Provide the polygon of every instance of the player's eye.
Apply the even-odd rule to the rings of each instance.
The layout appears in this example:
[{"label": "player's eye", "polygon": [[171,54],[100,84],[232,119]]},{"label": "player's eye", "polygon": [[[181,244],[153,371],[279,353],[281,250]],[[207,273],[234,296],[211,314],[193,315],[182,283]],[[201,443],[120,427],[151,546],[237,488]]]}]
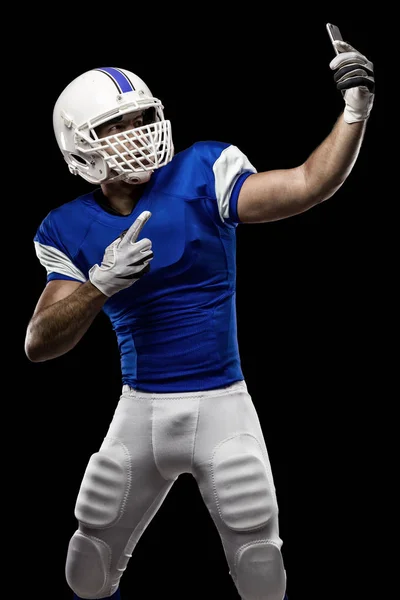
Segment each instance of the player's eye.
[{"label": "player's eye", "polygon": [[113,133],[111,132],[120,131],[127,127],[122,123],[117,123],[119,124],[115,124],[109,127],[107,131],[109,132],[107,133]]}]

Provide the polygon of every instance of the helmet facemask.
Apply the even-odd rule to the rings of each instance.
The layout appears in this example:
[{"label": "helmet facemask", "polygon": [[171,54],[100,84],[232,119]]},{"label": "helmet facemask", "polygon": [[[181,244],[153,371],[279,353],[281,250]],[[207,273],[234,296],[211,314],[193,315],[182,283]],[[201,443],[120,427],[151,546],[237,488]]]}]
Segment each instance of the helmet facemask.
[{"label": "helmet facemask", "polygon": [[[122,180],[132,184],[144,183],[149,180],[153,171],[169,162],[173,154],[173,148],[170,122],[164,119],[161,102],[154,98],[147,98],[127,105],[107,114],[100,115],[76,127],[74,133],[75,153],[69,157],[73,162],[72,172],[77,171],[84,178],[94,183],[108,182]],[[117,121],[127,114],[136,113],[143,114],[143,125],[127,130],[114,133],[105,137],[99,137],[97,133],[99,126],[110,121]]]}]

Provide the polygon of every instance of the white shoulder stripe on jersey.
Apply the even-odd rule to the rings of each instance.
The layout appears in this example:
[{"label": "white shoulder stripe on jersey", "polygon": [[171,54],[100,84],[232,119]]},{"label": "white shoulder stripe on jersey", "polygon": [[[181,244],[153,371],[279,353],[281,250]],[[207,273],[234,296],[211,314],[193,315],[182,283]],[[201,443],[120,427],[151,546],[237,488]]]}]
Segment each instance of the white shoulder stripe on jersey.
[{"label": "white shoulder stripe on jersey", "polygon": [[71,277],[85,283],[87,280],[83,273],[76,267],[66,255],[59,250],[51,246],[45,245],[35,241],[34,242],[36,254],[40,262],[45,268],[48,275],[53,272],[59,273]]},{"label": "white shoulder stripe on jersey", "polygon": [[246,172],[251,172],[256,173],[257,171],[238,147],[231,145],[223,150],[221,154],[214,164],[213,169],[215,180],[215,188],[219,211],[222,221],[229,217],[229,209],[230,197],[234,186],[239,176]]}]

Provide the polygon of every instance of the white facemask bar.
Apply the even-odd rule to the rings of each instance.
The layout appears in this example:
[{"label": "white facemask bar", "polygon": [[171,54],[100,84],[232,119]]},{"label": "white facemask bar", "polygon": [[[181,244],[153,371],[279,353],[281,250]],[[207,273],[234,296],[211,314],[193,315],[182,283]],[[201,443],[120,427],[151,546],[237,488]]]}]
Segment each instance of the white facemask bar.
[{"label": "white facemask bar", "polygon": [[95,140],[85,140],[90,146],[76,147],[84,154],[89,154],[96,150],[105,159],[110,168],[120,173],[151,171],[162,166],[170,161],[172,151],[171,126],[169,121],[163,120]]}]

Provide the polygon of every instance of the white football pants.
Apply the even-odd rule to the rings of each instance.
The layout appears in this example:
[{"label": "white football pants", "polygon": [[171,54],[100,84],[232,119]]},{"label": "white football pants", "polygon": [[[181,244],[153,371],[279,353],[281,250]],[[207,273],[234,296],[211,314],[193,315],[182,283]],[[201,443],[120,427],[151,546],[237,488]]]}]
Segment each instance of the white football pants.
[{"label": "white football pants", "polygon": [[138,392],[125,385],[110,426],[99,450],[90,457],[77,498],[75,512],[79,527],[70,540],[66,563],[66,579],[71,589],[81,598],[98,600],[115,592],[135,546],[179,475],[190,472],[196,479],[201,494],[220,535],[230,572],[242,600],[283,600],[287,580],[281,553],[282,541],[279,536],[277,499],[269,459],[260,423],[246,384],[242,381],[225,388],[206,392],[157,394]]}]

